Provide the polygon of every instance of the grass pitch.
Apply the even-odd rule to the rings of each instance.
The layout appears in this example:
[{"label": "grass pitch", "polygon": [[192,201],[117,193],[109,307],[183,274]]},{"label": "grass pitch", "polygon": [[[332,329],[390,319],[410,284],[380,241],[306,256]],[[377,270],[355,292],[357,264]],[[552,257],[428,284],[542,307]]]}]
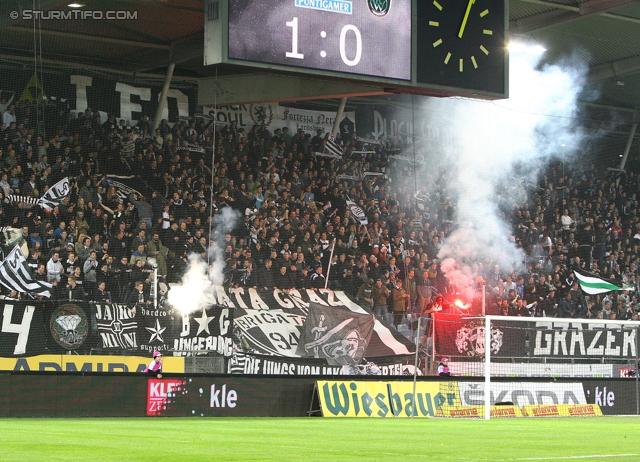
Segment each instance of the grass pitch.
[{"label": "grass pitch", "polygon": [[499,419],[488,421],[448,419],[394,419],[252,418],[171,418],[119,419],[0,419],[0,460],[15,461],[55,460],[74,461],[276,461],[391,460],[414,461],[422,460],[467,461],[537,461],[606,460],[640,461],[640,417],[605,417],[601,418]]}]

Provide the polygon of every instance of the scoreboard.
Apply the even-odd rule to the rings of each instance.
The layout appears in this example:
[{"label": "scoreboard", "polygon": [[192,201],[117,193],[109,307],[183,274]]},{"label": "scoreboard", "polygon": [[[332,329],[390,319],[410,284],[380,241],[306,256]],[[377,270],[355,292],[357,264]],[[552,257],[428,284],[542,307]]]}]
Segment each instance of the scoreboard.
[{"label": "scoreboard", "polygon": [[227,64],[244,67],[336,78],[393,88],[400,92],[429,93],[474,96],[491,99],[508,97],[508,63],[507,40],[508,14],[506,0],[208,0],[205,7],[213,13],[205,16],[205,65]]}]

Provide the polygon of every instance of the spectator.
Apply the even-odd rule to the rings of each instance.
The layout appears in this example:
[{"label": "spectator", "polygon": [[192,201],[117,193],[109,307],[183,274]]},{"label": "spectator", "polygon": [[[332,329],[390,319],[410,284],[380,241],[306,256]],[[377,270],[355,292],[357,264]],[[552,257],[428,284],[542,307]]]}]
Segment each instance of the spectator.
[{"label": "spectator", "polygon": [[378,319],[382,321],[391,322],[388,315],[388,300],[390,293],[389,289],[382,284],[382,281],[379,277],[375,282],[375,284],[372,289],[373,309],[375,314]]},{"label": "spectator", "polygon": [[409,300],[410,297],[402,287],[402,281],[400,278],[396,283],[396,287],[392,291],[394,324],[397,328],[401,324],[404,318]]}]

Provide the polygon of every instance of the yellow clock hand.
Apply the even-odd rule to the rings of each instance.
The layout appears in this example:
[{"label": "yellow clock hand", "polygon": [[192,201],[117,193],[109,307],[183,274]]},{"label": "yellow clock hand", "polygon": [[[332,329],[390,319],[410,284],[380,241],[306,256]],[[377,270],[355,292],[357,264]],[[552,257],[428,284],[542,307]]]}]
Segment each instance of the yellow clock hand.
[{"label": "yellow clock hand", "polygon": [[458,35],[459,38],[462,38],[471,9],[472,6],[475,2],[475,0],[468,0],[468,3],[465,15],[462,22]]}]

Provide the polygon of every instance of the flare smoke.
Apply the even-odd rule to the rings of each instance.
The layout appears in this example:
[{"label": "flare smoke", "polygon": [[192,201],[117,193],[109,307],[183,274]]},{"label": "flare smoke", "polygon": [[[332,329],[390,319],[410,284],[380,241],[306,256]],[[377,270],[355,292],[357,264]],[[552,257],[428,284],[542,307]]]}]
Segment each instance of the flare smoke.
[{"label": "flare smoke", "polygon": [[[502,271],[508,272],[518,268],[524,259],[522,250],[517,248],[509,226],[498,205],[511,205],[517,201],[510,197],[500,197],[499,191],[522,183],[522,192],[526,180],[535,182],[548,157],[564,155],[567,161],[584,141],[584,134],[576,124],[577,99],[585,81],[587,66],[575,64],[540,65],[542,51],[523,47],[512,52],[510,56],[510,99],[492,102],[450,99],[429,99],[424,113],[446,115],[436,120],[428,119],[429,126],[448,134],[449,143],[444,143],[430,150],[429,157],[443,159],[441,181],[446,182],[451,197],[457,198],[456,217],[458,227],[446,240],[438,255],[443,272],[451,282],[468,295],[478,271],[477,262],[487,258],[499,264]],[[429,165],[425,168],[438,176],[438,167]]]},{"label": "flare smoke", "polygon": [[224,256],[224,242],[225,234],[232,231],[235,227],[241,214],[229,207],[224,207],[218,214],[213,217],[211,240],[209,251],[209,262],[203,260],[200,255],[193,253],[188,256],[189,263],[188,270],[184,275],[180,284],[172,286],[168,296],[168,303],[184,313],[190,313],[212,304],[215,300],[213,293],[213,285],[223,285],[225,263]]}]

